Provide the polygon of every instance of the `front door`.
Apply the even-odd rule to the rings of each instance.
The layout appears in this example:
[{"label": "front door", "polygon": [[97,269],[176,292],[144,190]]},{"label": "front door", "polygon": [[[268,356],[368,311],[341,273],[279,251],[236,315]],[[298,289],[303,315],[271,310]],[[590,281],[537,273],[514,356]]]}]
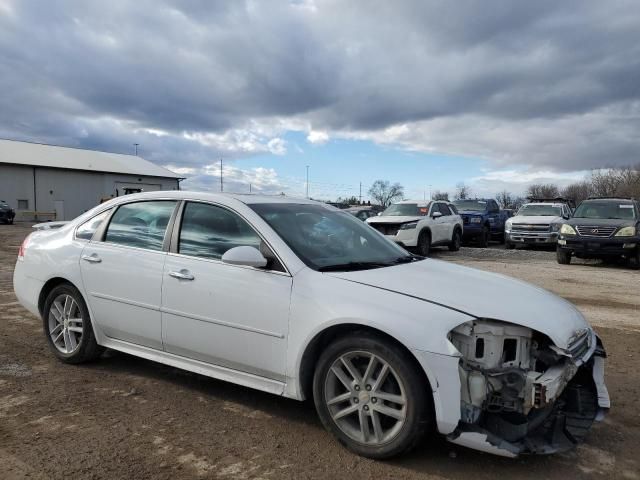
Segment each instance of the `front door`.
[{"label": "front door", "polygon": [[[164,347],[167,352],[284,382],[290,296],[292,279],[255,231],[236,213],[224,207],[205,203],[186,202],[175,252],[168,254],[164,269],[164,279],[162,295],[162,331]],[[235,246],[252,246],[261,250],[271,262],[266,269],[230,265],[221,262],[222,254]]]},{"label": "front door", "polygon": [[160,306],[164,262],[167,254],[163,251],[165,231],[177,202],[173,201],[145,201],[121,205],[114,213],[102,238],[89,242],[83,250],[80,262],[83,281],[95,323],[107,337],[162,350]]}]

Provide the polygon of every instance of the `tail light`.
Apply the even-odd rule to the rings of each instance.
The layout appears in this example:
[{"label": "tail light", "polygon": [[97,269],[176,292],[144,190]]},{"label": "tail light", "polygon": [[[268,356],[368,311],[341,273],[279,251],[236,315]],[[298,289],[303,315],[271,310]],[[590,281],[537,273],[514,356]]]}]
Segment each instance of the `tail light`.
[{"label": "tail light", "polygon": [[28,245],[31,234],[25,238],[20,246],[18,253],[18,260],[24,260],[26,249]]}]

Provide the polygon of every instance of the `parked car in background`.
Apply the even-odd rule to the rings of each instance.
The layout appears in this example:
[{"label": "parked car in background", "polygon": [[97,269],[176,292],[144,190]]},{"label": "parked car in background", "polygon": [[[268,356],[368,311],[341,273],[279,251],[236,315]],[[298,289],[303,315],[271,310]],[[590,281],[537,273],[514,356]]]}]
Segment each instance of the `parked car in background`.
[{"label": "parked car in background", "polygon": [[0,200],[0,223],[9,224],[13,224],[15,216],[15,210],[11,208],[9,204],[3,200]]},{"label": "parked car in background", "polygon": [[489,244],[489,241],[493,239],[502,243],[504,240],[504,233],[505,223],[508,217],[506,213],[500,210],[498,203],[492,199],[466,199],[464,200],[457,200],[453,202],[463,220],[464,228],[463,241],[476,241],[480,247],[486,248]]},{"label": "parked car in background", "polygon": [[557,249],[557,261],[561,264],[569,264],[573,255],[579,258],[600,258],[606,260],[625,259],[633,269],[640,269],[640,209],[639,202],[633,199],[625,198],[589,198],[581,203],[575,211],[573,217],[561,226]]},{"label": "parked car in background", "polygon": [[359,206],[355,207],[350,207],[344,210],[345,211],[353,215],[360,220],[365,221],[369,218],[378,215],[379,210],[374,207],[370,206]]},{"label": "parked car in background", "polygon": [[[46,343],[61,362],[76,364],[98,358],[104,347],[296,400],[312,398],[323,425],[346,447],[369,458],[388,458],[413,448],[427,432],[437,431],[456,444],[510,457],[525,453],[552,453],[573,448],[610,406],[604,379],[604,351],[601,341],[580,312],[568,302],[537,287],[507,277],[413,255],[348,214],[321,203],[277,197],[166,191],[123,196],[104,203],[58,229],[34,231],[21,245],[14,272],[14,289],[19,302],[42,319]],[[431,202],[423,207],[433,214],[446,202]],[[70,387],[69,402],[83,393]],[[71,379],[77,369],[68,369],[67,376]]]},{"label": "parked car in background", "polygon": [[555,245],[558,237],[560,228],[565,220],[569,219],[571,215],[571,211],[569,207],[566,203],[554,202],[534,202],[523,205],[514,216],[508,219],[505,224],[505,240],[506,248],[511,249],[519,245]]},{"label": "parked car in background", "polygon": [[404,200],[391,205],[378,216],[367,219],[367,223],[390,239],[406,248],[415,249],[421,256],[428,256],[432,246],[447,245],[451,251],[458,251],[461,244],[463,232],[462,219],[453,206],[447,201],[420,201]]}]

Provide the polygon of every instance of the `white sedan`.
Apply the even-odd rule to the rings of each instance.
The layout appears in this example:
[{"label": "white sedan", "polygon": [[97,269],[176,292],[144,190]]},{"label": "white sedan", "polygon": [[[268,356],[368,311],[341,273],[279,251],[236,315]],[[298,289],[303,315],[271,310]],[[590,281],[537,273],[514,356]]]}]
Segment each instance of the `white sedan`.
[{"label": "white sedan", "polygon": [[21,304],[42,318],[46,339],[53,353],[64,363],[80,363],[98,358],[105,347],[301,401],[312,397],[324,426],[353,452],[372,458],[387,458],[412,448],[425,433],[436,430],[455,443],[505,456],[561,451],[573,447],[610,405],[603,378],[604,352],[600,340],[573,305],[543,290],[506,277],[412,255],[354,217],[324,204],[288,198],[179,192],[156,192],[116,198],[55,229],[34,232],[22,243],[14,275],[14,289]]}]

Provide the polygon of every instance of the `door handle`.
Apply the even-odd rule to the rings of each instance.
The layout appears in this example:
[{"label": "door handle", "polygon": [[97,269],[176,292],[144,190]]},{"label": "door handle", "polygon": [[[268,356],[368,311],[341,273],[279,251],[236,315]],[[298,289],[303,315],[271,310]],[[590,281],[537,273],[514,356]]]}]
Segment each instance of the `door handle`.
[{"label": "door handle", "polygon": [[169,272],[169,276],[176,278],[180,280],[188,280],[190,281],[195,279],[195,278],[188,270],[184,269],[183,269],[179,271],[173,271]]},{"label": "door handle", "polygon": [[92,263],[99,263],[102,261],[100,257],[96,254],[94,253],[90,255],[82,255],[82,257],[81,258],[86,261]]}]

